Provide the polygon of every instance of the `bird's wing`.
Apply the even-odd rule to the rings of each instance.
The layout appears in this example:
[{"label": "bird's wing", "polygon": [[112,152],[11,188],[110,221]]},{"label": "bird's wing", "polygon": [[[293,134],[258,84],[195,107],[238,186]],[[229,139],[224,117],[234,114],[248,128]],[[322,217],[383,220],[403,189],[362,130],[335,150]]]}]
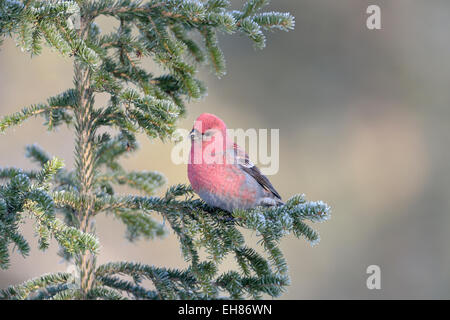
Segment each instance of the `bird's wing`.
[{"label": "bird's wing", "polygon": [[258,167],[251,162],[247,153],[240,148],[235,142],[233,148],[235,157],[238,165],[241,169],[252,177],[266,190],[272,193],[276,197],[281,200],[281,197],[270,182],[267,177],[262,174]]}]

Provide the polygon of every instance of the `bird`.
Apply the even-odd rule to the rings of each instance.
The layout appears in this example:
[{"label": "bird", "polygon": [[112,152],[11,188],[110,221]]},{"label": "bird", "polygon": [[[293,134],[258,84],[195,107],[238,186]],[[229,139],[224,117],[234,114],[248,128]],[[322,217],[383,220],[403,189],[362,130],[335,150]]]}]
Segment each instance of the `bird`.
[{"label": "bird", "polygon": [[195,121],[190,135],[191,141],[191,147],[187,169],[188,173],[188,178],[194,191],[208,206],[219,208],[228,212],[232,212],[237,209],[245,210],[263,206],[269,207],[284,205],[280,196],[267,177],[262,174],[258,167],[251,162],[246,152],[238,146],[228,134],[225,122],[217,116],[209,113],[202,113]]}]

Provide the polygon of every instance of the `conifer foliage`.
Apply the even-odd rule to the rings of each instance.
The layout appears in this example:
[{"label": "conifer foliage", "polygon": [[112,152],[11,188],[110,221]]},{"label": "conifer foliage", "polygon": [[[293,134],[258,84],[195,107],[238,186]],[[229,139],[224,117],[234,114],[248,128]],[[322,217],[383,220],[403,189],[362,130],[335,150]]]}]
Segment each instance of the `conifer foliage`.
[{"label": "conifer foliage", "polygon": [[[261,12],[268,0],[249,0],[238,10],[231,10],[229,0],[195,0],[143,1],[121,0],[77,1],[0,0],[0,41],[12,37],[21,49],[33,55],[39,55],[45,45],[74,61],[74,86],[36,105],[29,106],[0,120],[0,132],[21,124],[31,117],[42,116],[49,130],[65,124],[75,133],[75,166],[72,171],[65,168],[62,161],[49,155],[36,144],[26,147],[26,155],[42,169],[25,171],[14,167],[0,168],[0,269],[9,268],[11,250],[16,250],[24,256],[29,254],[30,246],[19,230],[25,216],[33,219],[41,250],[48,248],[52,237],[60,245],[60,256],[76,266],[76,272],[47,274],[0,291],[1,299],[182,299],[259,298],[265,295],[279,296],[289,283],[287,264],[279,247],[280,238],[292,234],[314,243],[320,237],[305,221],[318,222],[329,218],[330,208],[323,202],[307,202],[303,195],[294,196],[282,207],[257,209],[228,213],[209,207],[195,196],[188,185],[170,186],[163,197],[155,197],[155,191],[166,183],[162,174],[153,171],[135,172],[121,166],[119,158],[137,150],[136,135],[142,133],[151,138],[165,141],[173,135],[177,120],[185,114],[187,102],[205,95],[205,86],[196,77],[199,65],[208,64],[219,78],[225,74],[224,56],[218,44],[217,33],[240,34],[247,35],[258,49],[265,46],[265,32],[274,29],[288,31],[294,27],[294,19],[289,13]],[[133,262],[113,262],[101,265],[95,262],[100,248],[92,218],[102,214],[112,215],[127,226],[126,238],[131,241],[141,238],[151,239],[172,231],[178,238],[187,268],[173,269]],[[103,33],[95,21],[103,15],[117,20],[117,27],[110,33]],[[248,247],[243,234],[243,230],[252,230],[260,238],[261,250]],[[153,74],[142,66],[142,57],[148,57],[161,66],[163,74]],[[219,266],[228,255],[235,258],[236,269],[219,273]],[[140,191],[138,195],[120,195],[115,192],[116,185],[127,185]],[[110,96],[107,105],[95,104],[95,96],[101,93]],[[164,225],[154,218],[158,215],[164,219]],[[100,133],[107,126],[112,133]]]}]

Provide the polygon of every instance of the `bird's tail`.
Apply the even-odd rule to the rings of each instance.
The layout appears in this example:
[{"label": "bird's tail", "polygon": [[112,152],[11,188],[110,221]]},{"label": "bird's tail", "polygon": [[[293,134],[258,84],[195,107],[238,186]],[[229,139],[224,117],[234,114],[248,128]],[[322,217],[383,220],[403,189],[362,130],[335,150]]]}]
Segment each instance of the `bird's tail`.
[{"label": "bird's tail", "polygon": [[266,197],[262,199],[260,204],[263,206],[269,206],[267,207],[274,206],[281,206],[285,204],[282,200],[276,197]]}]

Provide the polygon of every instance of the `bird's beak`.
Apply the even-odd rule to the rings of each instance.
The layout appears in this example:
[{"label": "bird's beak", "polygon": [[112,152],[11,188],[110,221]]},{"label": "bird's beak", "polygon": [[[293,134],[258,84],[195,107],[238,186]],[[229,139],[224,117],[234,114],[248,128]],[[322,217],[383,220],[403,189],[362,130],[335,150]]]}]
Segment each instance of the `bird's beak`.
[{"label": "bird's beak", "polygon": [[192,129],[189,134],[190,137],[192,141],[197,140],[198,140],[198,131],[194,129]]}]

